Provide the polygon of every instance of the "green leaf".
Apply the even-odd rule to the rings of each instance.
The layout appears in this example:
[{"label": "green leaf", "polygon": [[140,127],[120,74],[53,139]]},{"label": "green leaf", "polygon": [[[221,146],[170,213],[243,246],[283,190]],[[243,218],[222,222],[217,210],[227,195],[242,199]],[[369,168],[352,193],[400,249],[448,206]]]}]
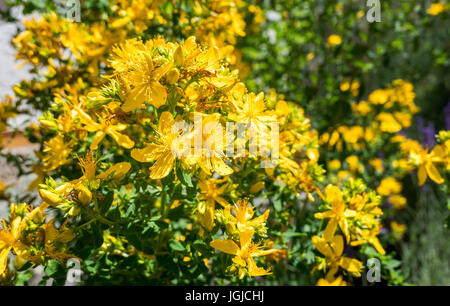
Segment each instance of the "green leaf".
[{"label": "green leaf", "polygon": [[100,213],[103,214],[107,212],[112,204],[114,199],[114,192],[111,192],[107,193],[104,199],[98,202]]},{"label": "green leaf", "polygon": [[174,240],[170,240],[169,243],[170,248],[175,251],[181,252],[185,251],[185,247],[178,241]]},{"label": "green leaf", "polygon": [[182,169],[182,167],[177,165],[176,169],[176,173],[178,178],[183,184],[188,186],[189,187],[193,187],[192,180],[191,181],[191,176]]},{"label": "green leaf", "polygon": [[214,252],[212,248],[207,246],[208,245],[204,244],[206,243],[199,240],[196,240],[192,245],[194,249],[195,249],[199,252],[200,252],[204,255],[211,254]]},{"label": "green leaf", "polygon": [[93,247],[95,248],[99,248],[103,243],[103,232],[100,227],[97,223],[93,223],[92,225],[93,233],[92,231]]},{"label": "green leaf", "polygon": [[55,275],[63,269],[63,268],[60,263],[56,260],[50,260],[45,268],[45,270],[44,271],[47,276],[51,277]]}]

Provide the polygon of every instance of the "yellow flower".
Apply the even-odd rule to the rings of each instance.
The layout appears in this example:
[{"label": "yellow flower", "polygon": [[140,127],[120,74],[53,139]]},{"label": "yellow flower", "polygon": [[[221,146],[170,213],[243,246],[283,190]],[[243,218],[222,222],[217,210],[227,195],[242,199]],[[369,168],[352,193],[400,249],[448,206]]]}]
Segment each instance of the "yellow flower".
[{"label": "yellow flower", "polygon": [[224,180],[208,179],[202,179],[198,184],[200,191],[200,195],[198,196],[198,200],[205,201],[204,205],[203,203],[199,206],[200,220],[202,224],[208,231],[212,230],[214,224],[215,206],[216,201],[224,207],[231,205],[221,196],[229,185],[225,184],[220,187],[216,185]]},{"label": "yellow flower", "polygon": [[338,159],[334,159],[330,161],[328,166],[330,169],[331,170],[339,170],[341,167],[341,163]]},{"label": "yellow flower", "polygon": [[370,159],[369,164],[378,172],[383,172],[384,168],[383,164],[383,160],[379,158],[376,158],[371,160]]},{"label": "yellow flower", "polygon": [[304,161],[299,165],[294,161],[285,157],[281,156],[280,163],[280,167],[287,172],[283,172],[279,178],[289,186],[297,191],[297,197],[300,193],[300,191],[305,192],[309,200],[313,201],[315,200],[311,192],[316,192],[322,199],[323,196],[320,190],[316,185],[316,183],[310,173],[311,165],[314,165],[309,162]]},{"label": "yellow flower", "polygon": [[58,250],[58,246],[63,243],[67,243],[75,238],[75,232],[72,230],[67,228],[66,226],[68,219],[64,223],[59,230],[54,227],[54,217],[46,224],[42,225],[42,229],[44,230],[45,234],[45,250],[47,255],[56,260],[61,261],[66,258],[77,258],[75,255],[69,254]]},{"label": "yellow flower", "polygon": [[250,93],[244,96],[243,101],[243,105],[235,104],[236,112],[229,115],[229,118],[234,121],[248,125],[250,129],[254,129],[259,136],[262,132],[268,130],[266,129],[268,122],[276,122],[276,117],[274,113],[266,110],[266,106],[264,102],[264,93],[262,92],[257,95]]},{"label": "yellow flower", "polygon": [[324,231],[323,237],[327,240],[331,240],[335,233],[338,224],[348,241],[350,241],[350,237],[347,218],[352,218],[356,216],[356,211],[346,208],[346,204],[343,198],[341,190],[337,187],[332,185],[328,185],[325,189],[325,195],[326,199],[331,205],[331,209],[327,211],[323,212],[315,213],[314,217],[320,219],[328,218],[330,219]]},{"label": "yellow flower", "polygon": [[349,170],[353,172],[358,171],[362,173],[364,171],[363,167],[364,166],[360,164],[359,161],[358,157],[355,155],[351,155],[353,156],[349,156],[344,160],[347,162]]},{"label": "yellow flower", "polygon": [[402,125],[397,121],[393,114],[384,112],[383,112],[379,114],[378,114],[375,119],[379,122],[381,131],[391,133],[395,133],[401,130],[402,129]]},{"label": "yellow flower", "polygon": [[445,7],[443,3],[434,3],[432,4],[431,5],[429,9],[428,7],[427,13],[431,15],[437,15],[441,13],[445,10]]},{"label": "yellow flower", "polygon": [[356,15],[356,19],[360,19],[366,15],[364,14],[366,14],[364,10],[359,10]]},{"label": "yellow flower", "polygon": [[317,286],[345,286],[349,285],[344,281],[342,276],[338,276],[337,278],[331,278],[331,280],[326,280],[328,279],[324,278],[319,279],[316,285]]},{"label": "yellow flower", "polygon": [[388,195],[400,193],[402,189],[402,184],[392,177],[388,177],[383,179],[377,189],[377,192],[381,195],[388,196]]},{"label": "yellow flower", "polygon": [[[7,260],[9,252],[13,250],[19,260],[31,261],[35,263],[40,263],[40,254],[30,254],[28,246],[25,244],[26,242],[23,238],[23,233],[29,223],[40,222],[44,222],[45,218],[42,212],[48,206],[44,204],[32,210],[31,211],[31,206],[26,206],[26,204],[18,204],[20,205],[11,204],[10,211],[12,221],[9,227],[3,219],[3,230],[0,226],[0,275],[4,272],[7,266]],[[19,214],[24,215],[22,218]]]},{"label": "yellow flower", "polygon": [[134,142],[129,137],[125,135],[120,133],[120,131],[126,130],[128,126],[126,124],[120,123],[115,122],[114,115],[110,114],[108,109],[108,111],[105,118],[99,118],[100,123],[95,122],[87,113],[78,106],[74,106],[79,115],[82,122],[86,128],[90,132],[96,132],[93,140],[90,146],[90,150],[97,150],[99,143],[103,140],[106,135],[108,135],[114,139],[117,143],[119,145],[127,149],[133,148]]},{"label": "yellow flower", "polygon": [[370,113],[372,109],[370,105],[367,101],[362,101],[358,103],[352,103],[351,106],[352,111],[361,115],[361,116],[365,116]]},{"label": "yellow flower", "polygon": [[342,171],[338,171],[338,177],[343,180],[347,179],[347,178],[351,177],[351,173],[350,172],[345,170],[340,170]]},{"label": "yellow flower", "polygon": [[144,102],[148,102],[158,108],[166,102],[168,93],[166,87],[160,83],[161,78],[171,69],[173,63],[169,60],[163,61],[160,65],[152,56],[153,49],[150,43],[160,44],[164,44],[159,38],[144,45],[141,41],[129,40],[117,47],[113,49],[113,53],[111,63],[116,72],[121,79],[125,81],[124,85],[133,86],[133,89],[129,88],[125,98],[125,102],[122,106],[123,111],[128,112],[135,110],[141,107]]},{"label": "yellow flower", "polygon": [[353,240],[350,244],[350,245],[355,246],[363,244],[368,242],[368,243],[372,244],[379,253],[383,255],[386,253],[379,240],[377,236],[380,230],[379,229],[379,224],[378,226],[371,230],[365,229],[359,230],[359,239],[357,240]]},{"label": "yellow flower", "polygon": [[4,272],[7,266],[7,260],[9,252],[13,249],[19,254],[22,251],[23,247],[22,243],[20,241],[21,233],[26,225],[19,216],[12,221],[11,227],[8,227],[4,222],[4,228],[2,231],[0,228],[0,275]]},{"label": "yellow flower", "polygon": [[350,144],[356,144],[363,136],[364,138],[364,132],[363,128],[359,126],[354,126],[348,127],[341,126],[339,129],[345,142],[346,142]]},{"label": "yellow flower", "polygon": [[368,98],[369,102],[373,104],[384,104],[388,101],[390,93],[390,91],[389,90],[381,89],[377,89],[370,94]]},{"label": "yellow flower", "polygon": [[125,102],[122,106],[122,109],[126,112],[132,111],[140,107],[145,101],[149,101],[153,105],[158,108],[166,102],[167,96],[167,88],[160,83],[160,79],[168,72],[171,66],[170,61],[157,68],[156,69],[153,61],[147,53],[145,53],[144,62],[139,64],[137,68],[127,74],[127,81],[134,86],[127,97]]},{"label": "yellow flower", "polygon": [[412,117],[410,113],[404,112],[395,112],[394,114],[395,118],[403,127],[407,128],[411,126],[411,121]]},{"label": "yellow flower", "polygon": [[340,90],[344,92],[350,90],[354,96],[358,95],[360,86],[360,83],[357,81],[345,81],[340,84]]},{"label": "yellow flower", "polygon": [[399,210],[403,209],[406,205],[407,203],[407,199],[404,197],[400,195],[393,195],[389,197],[388,200],[393,205],[395,209]]},{"label": "yellow flower", "polygon": [[327,40],[327,44],[330,46],[336,46],[341,44],[342,43],[342,39],[339,35],[333,34],[329,36]]},{"label": "yellow flower", "polygon": [[229,205],[225,207],[224,212],[225,217],[231,219],[233,223],[237,226],[238,230],[241,231],[249,228],[254,229],[259,226],[266,222],[270,211],[268,208],[261,216],[252,219],[255,212],[254,207],[250,207],[248,199],[239,200],[239,201],[233,206]]},{"label": "yellow flower", "polygon": [[156,131],[159,137],[156,138],[154,143],[148,143],[144,149],[133,149],[131,152],[131,157],[140,162],[156,162],[150,168],[150,177],[153,179],[160,179],[166,177],[170,173],[173,168],[173,165],[175,161],[175,157],[172,151],[172,145],[179,134],[173,134],[172,131],[175,121],[171,113],[167,112],[163,112],[159,120],[158,130]]},{"label": "yellow flower", "polygon": [[51,171],[57,169],[57,168],[70,162],[69,156],[72,151],[73,141],[68,141],[70,142],[64,140],[64,136],[60,134],[46,142],[45,143],[45,147],[43,151],[46,154],[43,158],[43,163],[46,171]]},{"label": "yellow flower", "polygon": [[392,231],[394,231],[397,236],[397,239],[400,239],[403,235],[407,229],[407,226],[403,224],[400,224],[395,221],[392,221],[391,223],[391,227]]},{"label": "yellow flower", "polygon": [[[224,160],[226,157],[223,151],[223,147],[225,142],[223,128],[220,122],[221,118],[221,114],[216,113],[208,115],[201,115],[202,117],[201,124],[193,122],[195,126],[193,131],[187,134],[186,138],[190,140],[194,149],[193,154],[189,154],[185,159],[187,164],[192,166],[197,164],[206,174],[210,175],[214,172],[222,176],[226,176],[233,173],[233,169],[226,164]],[[197,139],[201,140],[200,145],[196,144]],[[213,125],[211,129],[210,123]]]},{"label": "yellow flower", "polygon": [[39,186],[39,194],[44,201],[44,202],[54,206],[60,204],[64,199],[67,196],[75,189],[78,193],[78,199],[85,205],[90,203],[92,198],[92,194],[88,187],[89,187],[90,183],[97,180],[105,180],[111,178],[115,180],[121,180],[131,168],[131,164],[127,162],[123,162],[112,165],[105,171],[97,175],[96,175],[98,159],[92,152],[87,154],[84,158],[80,159],[79,164],[83,173],[83,175],[79,178],[62,184],[55,188],[49,188],[48,186],[44,185]]},{"label": "yellow flower", "polygon": [[443,183],[444,181],[435,165],[436,164],[444,163],[448,163],[448,154],[444,146],[436,145],[434,149],[428,154],[428,149],[418,151],[420,152],[412,151],[410,154],[410,160],[412,164],[417,166],[418,168],[417,174],[418,178],[418,183],[420,187],[426,182],[427,176],[434,181],[439,184]]},{"label": "yellow flower", "polygon": [[234,255],[233,262],[239,266],[239,277],[242,279],[245,275],[245,268],[247,267],[248,276],[261,276],[271,274],[270,271],[263,268],[257,267],[256,263],[252,257],[265,256],[274,252],[274,249],[262,250],[259,245],[253,243],[252,238],[255,230],[247,228],[240,232],[239,236],[240,238],[240,247],[233,240],[227,239],[219,239],[211,241],[210,245],[214,248],[219,250],[228,254]]},{"label": "yellow flower", "polygon": [[326,257],[326,266],[319,265],[314,269],[323,269],[328,268],[330,269],[326,277],[327,280],[330,280],[334,278],[334,276],[340,267],[349,272],[359,277],[362,264],[359,260],[343,256],[344,243],[343,238],[340,234],[329,239],[325,239],[324,237],[314,236],[312,237],[312,241],[317,250]]}]

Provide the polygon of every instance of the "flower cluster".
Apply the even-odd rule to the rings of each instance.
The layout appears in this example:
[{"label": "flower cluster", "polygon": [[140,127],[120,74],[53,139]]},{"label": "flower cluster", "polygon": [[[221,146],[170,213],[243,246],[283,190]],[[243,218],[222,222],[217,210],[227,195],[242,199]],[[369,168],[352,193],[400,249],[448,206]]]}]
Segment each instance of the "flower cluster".
[{"label": "flower cluster", "polygon": [[[338,267],[340,267],[356,276],[360,276],[360,271],[362,264],[359,260],[342,257],[344,242],[350,246],[359,246],[365,244],[372,244],[380,254],[384,255],[385,251],[377,237],[381,228],[381,221],[380,217],[383,213],[379,206],[381,198],[372,191],[366,191],[367,187],[359,180],[350,179],[344,186],[342,191],[337,187],[329,184],[325,189],[325,202],[328,210],[314,214],[315,218],[322,219],[329,219],[321,237],[315,235],[312,239],[315,246],[326,258],[319,261],[318,269],[330,269],[326,276],[326,282],[332,282],[336,281]],[[338,227],[343,235],[336,235]]]},{"label": "flower cluster", "polygon": [[23,204],[11,204],[10,209],[10,216],[9,220],[2,220],[2,228],[0,228],[0,275],[5,274],[8,269],[7,261],[9,253],[12,252],[16,255],[15,265],[18,269],[27,262],[35,264],[45,264],[48,260],[53,259],[60,261],[69,258],[77,258],[73,255],[65,252],[66,246],[75,236],[75,232],[67,227],[67,223],[62,224],[59,228],[55,227],[53,218],[46,222],[45,204],[33,209],[31,205]]}]

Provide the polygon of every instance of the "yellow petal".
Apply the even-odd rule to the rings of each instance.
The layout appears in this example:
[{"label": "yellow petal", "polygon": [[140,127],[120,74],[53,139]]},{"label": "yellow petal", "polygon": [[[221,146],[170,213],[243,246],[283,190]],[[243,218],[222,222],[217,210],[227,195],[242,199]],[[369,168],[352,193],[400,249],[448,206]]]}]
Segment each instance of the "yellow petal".
[{"label": "yellow petal", "polygon": [[330,219],[324,231],[323,236],[326,241],[332,241],[334,235],[336,231],[338,223],[336,219],[332,218],[334,219]]},{"label": "yellow petal", "polygon": [[341,235],[338,235],[333,238],[332,248],[333,246],[333,251],[336,256],[338,256],[342,255],[343,251],[343,245],[344,247],[343,238]]},{"label": "yellow petal", "polygon": [[348,228],[348,223],[346,219],[344,219],[339,221],[339,225],[348,243],[350,240],[350,236]]},{"label": "yellow petal", "polygon": [[446,154],[446,152],[443,146],[439,145],[436,145],[432,152],[430,153],[433,155],[437,157],[444,158],[445,158]]},{"label": "yellow petal", "polygon": [[424,165],[421,165],[418,170],[417,174],[418,178],[418,185],[421,186],[425,183],[427,177],[426,170]]},{"label": "yellow petal", "polygon": [[160,156],[156,162],[150,169],[150,177],[153,179],[160,179],[166,177],[170,172],[173,168],[174,158],[171,151],[170,150],[166,152],[165,152]]},{"label": "yellow petal", "polygon": [[221,158],[217,157],[213,157],[211,158],[212,166],[213,168],[216,173],[222,176],[226,176],[232,174],[233,172],[233,170],[228,166],[225,163]]},{"label": "yellow petal", "polygon": [[359,272],[362,266],[362,264],[359,260],[351,258],[346,257],[342,257],[340,262],[339,265],[344,269],[350,272],[356,273]]},{"label": "yellow petal", "polygon": [[162,105],[165,104],[167,97],[167,91],[166,87],[155,81],[151,83],[150,88],[151,88],[150,101],[151,104],[158,108]]},{"label": "yellow petal", "polygon": [[145,148],[141,149],[133,149],[131,152],[131,157],[136,160],[140,162],[151,162],[157,159],[163,154],[165,149],[164,146],[163,146],[156,144],[148,144]]},{"label": "yellow petal", "polygon": [[114,130],[109,128],[108,133],[117,143],[119,145],[127,149],[130,149],[134,147],[134,141],[133,141],[127,136],[117,132]]},{"label": "yellow petal", "polygon": [[171,113],[166,111],[162,113],[159,119],[159,131],[164,135],[170,135],[172,132],[172,128],[174,125],[175,121]]},{"label": "yellow petal", "polygon": [[44,201],[52,205],[56,205],[62,202],[62,200],[59,195],[56,194],[50,191],[42,189],[39,189],[39,194]]},{"label": "yellow petal", "polygon": [[165,75],[172,67],[172,62],[168,61],[170,62],[168,62],[164,64],[160,67],[156,69],[152,72],[152,76],[153,80],[159,81],[159,79]]},{"label": "yellow petal", "polygon": [[236,256],[231,260],[235,263],[241,266],[245,266],[244,267],[246,266],[246,261],[240,257],[238,256]]},{"label": "yellow petal", "polygon": [[0,251],[0,274],[1,276],[4,272],[7,266],[7,261],[8,255],[11,249],[11,247],[6,247]]},{"label": "yellow petal", "polygon": [[240,244],[242,249],[246,248],[251,242],[254,233],[254,229],[250,228],[242,228],[239,234],[240,234]]},{"label": "yellow petal", "polygon": [[370,240],[371,243],[375,248],[381,255],[385,255],[386,252],[385,251],[377,237],[372,237]]},{"label": "yellow petal", "polygon": [[102,141],[105,136],[105,133],[102,131],[98,131],[95,135],[93,141],[90,146],[90,150],[94,151],[98,149],[98,146],[101,141]]},{"label": "yellow petal", "polygon": [[329,218],[330,218],[335,214],[331,211],[327,211],[325,212],[319,212],[314,214],[314,217],[318,219]]},{"label": "yellow petal", "polygon": [[23,229],[27,226],[26,224],[26,220],[22,220],[22,218],[18,217],[12,221],[11,232],[15,240],[19,239],[20,236]]},{"label": "yellow petal", "polygon": [[236,243],[231,240],[227,239],[227,240],[222,239],[218,239],[210,242],[211,247],[212,247],[228,254],[234,255],[238,255],[237,254],[239,251],[240,250]]},{"label": "yellow petal", "polygon": [[262,215],[250,221],[251,225],[255,227],[265,222],[267,219],[269,215],[270,211],[268,208]]},{"label": "yellow petal", "polygon": [[325,190],[326,197],[327,199],[330,203],[341,202],[343,201],[342,193],[338,187],[332,185],[328,185]]},{"label": "yellow petal", "polygon": [[98,175],[97,178],[100,179],[104,179],[108,178],[108,176],[112,174],[114,178],[119,180],[130,170],[131,166],[131,164],[127,162],[121,162],[116,164],[115,164],[110,167],[104,172]]},{"label": "yellow petal", "polygon": [[214,216],[215,212],[214,201],[208,200],[206,203],[204,214],[201,216],[202,224],[208,231],[211,231],[213,229],[214,223]]},{"label": "yellow petal", "polygon": [[216,197],[215,199],[218,203],[224,207],[228,207],[230,205],[224,198],[219,196],[220,197]]},{"label": "yellow petal", "polygon": [[428,175],[432,180],[439,184],[442,184],[444,181],[436,167],[435,167],[433,163],[430,162],[425,164],[425,168]]},{"label": "yellow petal", "polygon": [[262,276],[270,274],[269,270],[266,270],[257,266],[253,258],[247,258],[249,276]]},{"label": "yellow petal", "polygon": [[327,257],[331,257],[333,254],[333,253],[330,247],[325,240],[321,237],[317,236],[313,236],[312,239],[312,241],[317,250],[325,256]]},{"label": "yellow petal", "polygon": [[134,88],[126,98],[125,102],[121,107],[124,112],[128,112],[133,111],[141,107],[142,105],[145,101],[146,95],[145,96],[146,90],[146,86],[142,85],[139,85]]}]

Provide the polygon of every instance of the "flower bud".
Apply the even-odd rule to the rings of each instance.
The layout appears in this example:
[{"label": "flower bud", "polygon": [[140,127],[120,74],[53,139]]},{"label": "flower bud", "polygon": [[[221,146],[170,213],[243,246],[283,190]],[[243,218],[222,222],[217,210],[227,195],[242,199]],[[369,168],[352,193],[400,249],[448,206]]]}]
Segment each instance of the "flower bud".
[{"label": "flower bud", "polygon": [[166,78],[167,82],[172,85],[173,84],[174,84],[178,81],[180,74],[178,70],[179,69],[173,68],[167,73]]},{"label": "flower bud", "polygon": [[79,191],[78,196],[78,200],[84,205],[88,205],[92,200],[92,194],[90,190],[83,185],[79,185],[77,189]]},{"label": "flower bud", "polygon": [[39,194],[44,201],[52,205],[56,205],[60,203],[61,203],[62,200],[59,195],[56,194],[50,191],[42,189],[39,189]]},{"label": "flower bud", "polygon": [[262,181],[257,183],[252,186],[251,185],[250,192],[252,194],[253,194],[257,193],[263,189],[265,185],[266,184]]},{"label": "flower bud", "polygon": [[183,51],[181,46],[177,46],[179,47],[175,50],[174,57],[175,64],[178,66],[182,66],[184,63],[184,56]]},{"label": "flower bud", "polygon": [[68,214],[71,216],[75,216],[79,214],[80,212],[80,208],[75,206],[74,206],[69,210]]}]

